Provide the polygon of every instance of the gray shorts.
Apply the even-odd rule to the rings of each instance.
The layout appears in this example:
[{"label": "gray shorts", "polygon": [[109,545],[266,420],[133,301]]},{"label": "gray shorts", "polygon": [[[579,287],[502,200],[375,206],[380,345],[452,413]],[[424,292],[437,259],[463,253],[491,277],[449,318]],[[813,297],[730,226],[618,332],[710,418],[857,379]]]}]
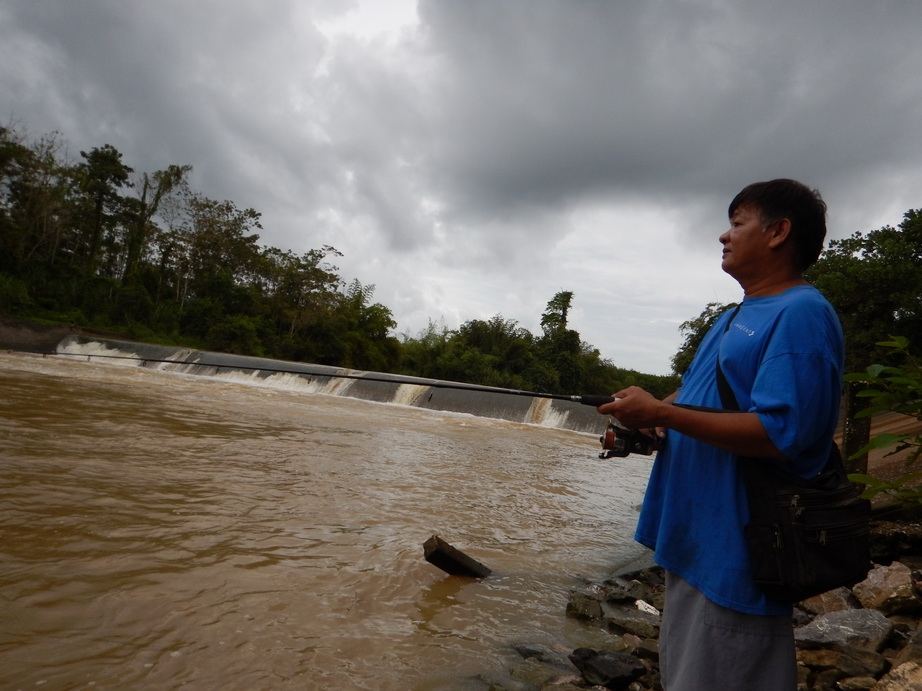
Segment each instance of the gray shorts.
[{"label": "gray shorts", "polygon": [[765,616],[744,614],[715,604],[678,576],[666,572],[666,597],[659,643],[661,676],[664,689],[668,691],[784,691],[796,689],[797,677],[792,621],[790,616]]}]

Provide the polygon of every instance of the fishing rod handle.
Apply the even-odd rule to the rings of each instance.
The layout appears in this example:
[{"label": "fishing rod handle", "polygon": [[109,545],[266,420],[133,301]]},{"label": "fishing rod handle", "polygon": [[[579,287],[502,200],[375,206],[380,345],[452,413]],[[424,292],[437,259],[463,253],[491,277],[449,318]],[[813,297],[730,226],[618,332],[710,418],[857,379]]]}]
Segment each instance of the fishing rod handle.
[{"label": "fishing rod handle", "polygon": [[581,395],[576,397],[579,403],[595,407],[610,403],[615,400],[613,396],[609,395]]}]

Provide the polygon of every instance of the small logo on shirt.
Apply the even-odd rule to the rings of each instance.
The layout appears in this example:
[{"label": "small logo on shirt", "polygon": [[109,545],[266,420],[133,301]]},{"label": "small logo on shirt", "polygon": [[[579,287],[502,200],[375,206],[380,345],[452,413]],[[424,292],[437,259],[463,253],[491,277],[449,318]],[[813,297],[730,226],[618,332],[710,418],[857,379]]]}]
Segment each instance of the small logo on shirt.
[{"label": "small logo on shirt", "polygon": [[733,326],[737,329],[741,331],[750,337],[754,336],[756,332],[755,330],[750,328],[743,324],[737,323],[739,322],[734,322]]}]

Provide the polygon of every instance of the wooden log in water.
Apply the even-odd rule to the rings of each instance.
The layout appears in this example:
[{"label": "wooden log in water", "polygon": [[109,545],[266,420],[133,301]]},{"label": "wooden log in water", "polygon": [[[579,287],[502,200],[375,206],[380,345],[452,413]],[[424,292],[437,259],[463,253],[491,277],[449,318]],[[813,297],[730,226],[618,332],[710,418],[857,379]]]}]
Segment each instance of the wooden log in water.
[{"label": "wooden log in water", "polygon": [[433,535],[423,544],[425,560],[449,574],[478,578],[482,578],[490,575],[491,569],[447,543],[437,535]]}]

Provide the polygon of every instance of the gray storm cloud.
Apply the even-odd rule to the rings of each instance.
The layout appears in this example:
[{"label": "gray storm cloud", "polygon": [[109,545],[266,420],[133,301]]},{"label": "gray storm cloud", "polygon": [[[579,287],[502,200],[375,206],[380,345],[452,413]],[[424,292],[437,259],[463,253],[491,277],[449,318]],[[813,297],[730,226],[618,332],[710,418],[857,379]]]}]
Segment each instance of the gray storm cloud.
[{"label": "gray storm cloud", "polygon": [[[714,288],[712,246],[723,225],[727,199],[752,179],[793,176],[820,188],[829,202],[833,237],[897,221],[922,188],[922,87],[920,83],[922,4],[827,0],[773,3],[706,0],[632,3],[421,0],[415,21],[387,34],[327,34],[323,24],[361,5],[321,2],[186,2],[132,3],[98,0],[69,3],[0,0],[0,116],[37,134],[58,129],[74,151],[111,142],[138,171],[190,162],[197,190],[263,212],[263,242],[300,251],[326,243],[344,250],[343,268],[378,286],[376,298],[393,307],[401,327],[412,332],[429,318],[466,319],[500,312],[533,328],[544,303],[557,289],[572,289],[587,322],[576,327],[619,364],[663,372],[678,340],[675,326],[712,300],[732,294],[733,286]],[[660,276],[641,259],[653,253],[682,267]],[[621,310],[610,326],[597,316],[614,302]],[[638,332],[636,347],[627,346],[626,330]],[[642,258],[628,267],[619,258],[628,255]]]}]

